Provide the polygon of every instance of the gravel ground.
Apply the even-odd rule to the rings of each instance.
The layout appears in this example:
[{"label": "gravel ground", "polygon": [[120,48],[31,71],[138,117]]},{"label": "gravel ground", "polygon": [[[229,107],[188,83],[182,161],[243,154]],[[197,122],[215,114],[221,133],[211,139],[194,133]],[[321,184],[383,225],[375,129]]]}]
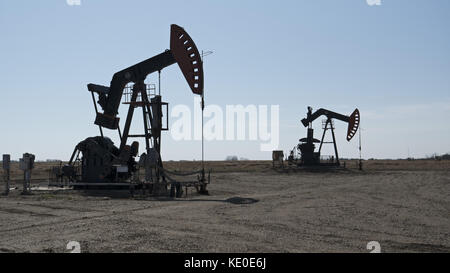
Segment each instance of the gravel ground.
[{"label": "gravel ground", "polygon": [[299,171],[289,173],[270,171],[264,173],[234,172],[213,174],[208,197],[191,192],[181,199],[156,198],[140,196],[130,197],[128,193],[108,192],[85,193],[70,190],[46,192],[36,191],[30,196],[21,196],[19,190],[13,190],[8,197],[0,196],[0,252],[68,252],[66,246],[69,241],[79,241],[83,252],[370,252],[366,249],[368,241],[379,241],[382,252],[450,252],[450,170],[444,170],[398,170],[361,172],[349,170],[323,173]]}]

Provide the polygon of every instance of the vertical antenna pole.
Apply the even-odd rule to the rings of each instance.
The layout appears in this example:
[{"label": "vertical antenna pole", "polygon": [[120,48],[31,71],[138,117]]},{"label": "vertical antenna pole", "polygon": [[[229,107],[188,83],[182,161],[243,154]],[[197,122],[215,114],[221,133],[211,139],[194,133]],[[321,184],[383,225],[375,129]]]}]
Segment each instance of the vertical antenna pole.
[{"label": "vertical antenna pole", "polygon": [[[205,108],[204,99],[204,90],[203,88],[201,96],[201,100],[202,118],[202,163],[203,179],[204,177],[204,106]],[[201,58],[202,56],[201,60],[203,64],[203,61],[204,53],[202,49]]]},{"label": "vertical antenna pole", "polygon": [[359,128],[359,169],[361,172],[362,168],[362,162],[361,147],[361,130],[363,129]]},{"label": "vertical antenna pole", "polygon": [[[205,172],[204,157],[204,107],[205,109],[204,95],[205,91],[203,90],[206,88],[203,88],[201,96],[201,100],[202,120],[202,179],[201,177],[202,182],[205,182],[206,180]],[[213,53],[212,51],[208,51],[204,52],[202,49],[201,54],[201,61],[203,66],[203,61],[204,57]],[[203,185],[200,190],[203,194],[207,194],[206,185]],[[210,178],[210,177],[208,174],[208,182]]]},{"label": "vertical antenna pole", "polygon": [[202,93],[201,103],[202,115],[202,167],[204,170],[204,105],[205,107],[204,101],[204,97]]}]

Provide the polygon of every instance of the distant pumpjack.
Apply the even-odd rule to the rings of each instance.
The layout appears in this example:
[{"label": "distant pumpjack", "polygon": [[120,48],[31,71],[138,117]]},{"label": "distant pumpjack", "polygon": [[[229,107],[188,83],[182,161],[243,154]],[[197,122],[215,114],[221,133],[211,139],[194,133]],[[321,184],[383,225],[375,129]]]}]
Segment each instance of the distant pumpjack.
[{"label": "distant pumpjack", "polygon": [[[359,128],[360,118],[360,114],[358,109],[355,109],[353,113],[349,116],[344,115],[322,108],[312,113],[312,108],[308,107],[307,117],[301,120],[304,127],[308,127],[307,132],[307,137],[299,140],[301,142],[290,152],[289,160],[292,164],[295,160],[298,165],[312,166],[317,165],[324,165],[339,166],[340,164],[336,141],[334,131],[333,118],[348,123],[347,137],[346,138],[348,142],[353,138]],[[324,143],[334,143],[335,158],[333,158],[327,162],[321,162],[320,157],[322,147]],[[326,119],[323,125],[323,134],[321,140],[315,139],[313,136],[314,130],[312,127],[312,122],[322,115],[326,116]],[[333,142],[324,142],[324,138],[327,130],[331,129]],[[294,157],[295,148],[301,154],[300,159],[296,160]],[[315,143],[320,143],[318,151],[315,153]]]}]

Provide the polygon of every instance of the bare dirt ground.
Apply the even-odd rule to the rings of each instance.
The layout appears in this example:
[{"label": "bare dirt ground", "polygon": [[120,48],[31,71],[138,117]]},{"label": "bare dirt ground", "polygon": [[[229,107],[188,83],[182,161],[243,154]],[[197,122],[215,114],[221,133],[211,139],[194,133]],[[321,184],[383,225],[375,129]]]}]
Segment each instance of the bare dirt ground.
[{"label": "bare dirt ground", "polygon": [[[30,196],[20,196],[20,181],[16,181],[19,189],[0,197],[0,252],[68,252],[66,246],[69,241],[80,241],[82,252],[370,252],[366,248],[368,241],[379,241],[382,252],[450,252],[450,161],[378,161],[365,161],[365,170],[361,172],[355,169],[356,162],[347,162],[347,170],[323,172],[311,171],[284,171],[271,169],[271,161],[208,162],[207,166],[213,168],[212,183],[209,187],[210,196],[202,196],[192,192],[186,197],[175,199],[138,196],[133,197],[115,192],[36,191]],[[166,162],[166,168],[174,170],[187,170],[197,166],[199,162]],[[33,177],[45,178],[49,164],[42,163],[37,166]],[[13,173],[13,179],[20,179],[20,172],[16,169]]]}]

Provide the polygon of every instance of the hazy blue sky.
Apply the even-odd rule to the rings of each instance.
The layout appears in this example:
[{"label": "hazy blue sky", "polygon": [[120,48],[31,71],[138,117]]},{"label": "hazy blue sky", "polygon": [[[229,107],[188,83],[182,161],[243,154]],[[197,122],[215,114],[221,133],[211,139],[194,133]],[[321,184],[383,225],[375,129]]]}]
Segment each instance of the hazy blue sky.
[{"label": "hazy blue sky", "polygon": [[[425,155],[450,152],[450,0],[382,0],[380,6],[369,6],[365,0],[251,1],[143,1],[81,0],[81,6],[68,6],[65,0],[30,1],[18,0],[0,0],[0,78],[1,82],[0,113],[0,153],[10,153],[15,160],[25,152],[35,153],[38,159],[54,158],[68,159],[75,145],[86,137],[98,135],[98,128],[93,123],[95,115],[86,83],[108,84],[115,72],[159,53],[169,47],[170,24],[175,23],[185,28],[193,38],[200,50],[214,50],[205,60],[206,103],[224,106],[230,104],[280,105],[280,148],[286,151],[292,148],[307,132],[300,123],[309,104],[316,109],[322,107],[349,115],[358,106],[362,117],[363,158],[394,158]],[[212,141],[206,143],[206,159],[223,159],[228,155],[257,159],[271,159],[270,152],[259,152],[259,141]],[[162,72],[162,95],[171,105],[186,104],[193,108],[193,96],[178,67],[173,65]],[[174,141],[167,131],[163,137],[163,160],[200,158],[200,141]],[[341,156],[358,157],[358,137],[348,144],[345,140],[346,124],[336,122],[338,143]],[[108,133],[117,144],[116,131]],[[153,75],[147,80],[155,82],[157,76]],[[322,123],[318,120],[315,125],[318,130]],[[122,121],[126,117],[121,109]]]}]

